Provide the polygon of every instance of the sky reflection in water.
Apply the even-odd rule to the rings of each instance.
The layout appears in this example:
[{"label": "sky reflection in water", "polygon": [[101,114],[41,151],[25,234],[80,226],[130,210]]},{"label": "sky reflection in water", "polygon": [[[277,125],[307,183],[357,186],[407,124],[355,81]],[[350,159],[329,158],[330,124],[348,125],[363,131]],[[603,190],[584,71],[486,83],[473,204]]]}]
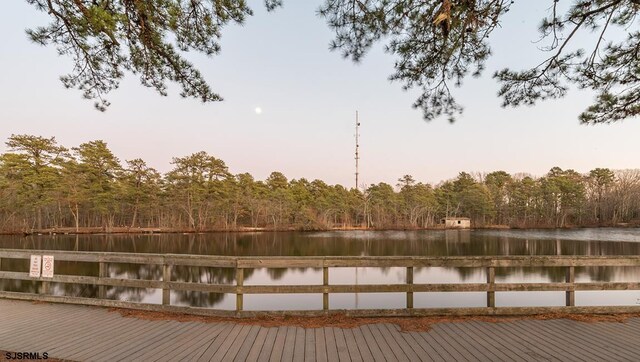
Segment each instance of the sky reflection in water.
[{"label": "sky reflection in water", "polygon": [[[604,229],[538,230],[360,231],[298,233],[290,232],[141,235],[114,235],[0,236],[0,248],[155,253],[172,253],[214,255],[265,256],[371,255],[426,256],[491,255],[640,255],[640,229]],[[321,269],[250,269],[245,271],[245,285],[275,285],[322,284]],[[330,284],[391,284],[404,282],[405,268],[330,268]],[[322,294],[297,294],[293,295],[245,295],[244,307],[249,310],[322,309]],[[402,308],[406,299],[403,293],[330,294],[331,309],[352,308]],[[486,281],[484,270],[469,268],[423,268],[415,270],[414,283],[481,283]],[[414,293],[415,307],[451,307],[484,306],[486,293],[444,293]],[[501,268],[496,270],[496,282],[562,282],[565,271],[561,268]],[[496,306],[517,306],[564,305],[564,292],[497,292]],[[190,267],[175,267],[173,280],[219,284],[235,284],[234,269]],[[639,303],[640,291],[614,291],[610,292],[576,292],[576,305],[633,305]],[[235,295],[193,292],[172,292],[172,304],[234,309]],[[589,268],[576,268],[576,281],[640,281],[640,268]],[[161,280],[162,270],[156,266],[121,264],[110,264],[110,277]],[[161,291],[153,289],[111,288],[107,291],[110,299],[161,303]],[[56,262],[56,272],[62,274],[98,276],[97,264],[88,263]],[[52,288],[55,294],[96,297],[97,286],[55,284]],[[2,290],[35,292],[39,283],[27,281],[0,280]],[[27,262],[20,260],[3,260],[2,270],[27,271]]]}]

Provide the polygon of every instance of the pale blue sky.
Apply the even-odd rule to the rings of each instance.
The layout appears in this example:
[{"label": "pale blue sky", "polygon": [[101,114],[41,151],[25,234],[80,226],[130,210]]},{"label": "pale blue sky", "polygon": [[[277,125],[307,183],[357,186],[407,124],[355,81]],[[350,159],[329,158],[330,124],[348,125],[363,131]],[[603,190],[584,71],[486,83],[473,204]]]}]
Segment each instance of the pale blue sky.
[{"label": "pale blue sky", "polygon": [[[387,182],[394,184],[401,175],[410,174],[420,181],[434,183],[456,176],[459,171],[478,172],[501,170],[542,175],[554,166],[585,172],[595,167],[638,168],[640,122],[635,118],[613,125],[581,126],[576,117],[592,100],[591,92],[573,91],[564,99],[516,109],[502,109],[496,94],[498,86],[490,77],[494,70],[507,66],[518,68],[534,65],[539,58],[536,28],[544,13],[546,2],[517,2],[492,40],[493,56],[483,77],[467,81],[462,89],[455,90],[459,102],[465,106],[465,112],[453,126],[444,119],[424,123],[420,111],[410,108],[418,93],[402,91],[400,84],[388,82],[387,78],[392,72],[393,58],[377,47],[358,66],[327,50],[332,33],[315,13],[319,1],[285,1],[285,7],[269,15],[254,1],[255,16],[248,19],[244,27],[232,26],[223,31],[222,54],[211,59],[194,53],[187,55],[202,71],[214,90],[226,98],[224,102],[207,104],[180,98],[175,86],[165,98],[140,85],[136,77],[128,76],[118,90],[109,95],[112,105],[105,114],[95,111],[90,101],[83,100],[79,91],[64,89],[58,78],[71,69],[71,60],[58,56],[53,47],[43,47],[30,43],[24,32],[25,28],[47,23],[47,17],[22,0],[6,3],[0,15],[0,32],[3,38],[0,54],[0,138],[3,142],[11,134],[25,133],[57,138],[61,144],[71,147],[90,140],[103,139],[121,160],[141,158],[162,172],[169,171],[171,158],[203,150],[225,161],[233,173],[249,172],[259,179],[265,179],[272,170],[279,170],[290,178],[322,179],[333,184],[353,185],[354,113],[359,109],[361,121],[361,181],[368,183]],[[255,115],[254,107],[261,107],[264,113]]]}]

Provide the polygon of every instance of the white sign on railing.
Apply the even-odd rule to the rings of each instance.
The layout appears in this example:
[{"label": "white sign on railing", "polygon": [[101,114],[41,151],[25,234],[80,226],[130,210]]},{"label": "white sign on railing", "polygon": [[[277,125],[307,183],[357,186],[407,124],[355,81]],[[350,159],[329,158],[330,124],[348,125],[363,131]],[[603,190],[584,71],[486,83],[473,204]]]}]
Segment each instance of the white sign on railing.
[{"label": "white sign on railing", "polygon": [[41,273],[41,256],[37,255],[31,255],[30,264],[30,269],[29,276],[32,277],[36,278],[40,277]]},{"label": "white sign on railing", "polygon": [[45,255],[41,258],[43,258],[42,263],[42,277],[48,278],[52,278],[54,275],[54,256],[49,256]]}]

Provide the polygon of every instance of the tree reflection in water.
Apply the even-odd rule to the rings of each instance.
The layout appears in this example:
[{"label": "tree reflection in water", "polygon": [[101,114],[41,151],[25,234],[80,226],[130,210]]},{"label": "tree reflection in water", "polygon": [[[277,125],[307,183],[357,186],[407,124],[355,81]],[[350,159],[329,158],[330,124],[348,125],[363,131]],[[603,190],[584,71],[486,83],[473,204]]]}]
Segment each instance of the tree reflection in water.
[{"label": "tree reflection in water", "polygon": [[[358,231],[301,233],[290,232],[135,235],[106,235],[0,236],[0,249],[23,249],[155,253],[248,256],[361,256],[449,256],[514,255],[640,255],[640,229],[580,229],[576,230],[515,230],[493,231],[489,230],[405,231]],[[321,277],[321,269],[293,269],[277,268],[261,272],[251,269],[245,269],[245,284],[268,284],[295,276],[300,284],[315,284]],[[175,266],[172,271],[173,281],[234,285],[235,271],[229,268],[218,268]],[[564,268],[496,268],[497,282],[536,281],[563,282],[565,277]],[[576,267],[576,281],[640,281],[640,268],[598,267]],[[123,264],[109,264],[109,275],[114,278],[162,280],[162,267],[153,265]],[[181,291],[172,291],[172,304],[214,307],[224,299],[224,294]],[[107,299],[159,302],[158,290],[152,289],[107,287]],[[98,286],[52,283],[50,290],[52,294],[94,298],[98,296]],[[57,261],[55,269],[58,274],[98,276],[98,263],[68,262]],[[12,280],[0,280],[0,290],[36,293],[41,289],[41,282]],[[471,268],[441,268],[461,282],[475,281],[484,277],[483,270]],[[4,259],[1,264],[2,270],[26,272],[29,264],[26,260]],[[386,283],[402,283],[403,277],[397,273],[390,273],[388,268],[380,271]],[[417,275],[425,268],[416,268]],[[434,284],[442,281],[428,280]],[[332,278],[332,283],[341,282]]]}]

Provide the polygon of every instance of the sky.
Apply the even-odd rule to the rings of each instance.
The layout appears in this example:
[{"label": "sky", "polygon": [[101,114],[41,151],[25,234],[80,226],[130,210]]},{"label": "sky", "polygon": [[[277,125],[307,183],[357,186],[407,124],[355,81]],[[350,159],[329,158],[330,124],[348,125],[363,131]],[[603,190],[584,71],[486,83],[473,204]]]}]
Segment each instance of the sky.
[{"label": "sky", "polygon": [[[119,89],[106,96],[113,103],[104,114],[93,109],[93,102],[82,99],[81,91],[65,89],[58,78],[72,69],[71,59],[58,56],[55,48],[38,46],[28,40],[24,29],[48,23],[48,16],[23,1],[8,1],[0,15],[0,139],[3,143],[12,133],[54,137],[63,145],[70,148],[91,140],[104,140],[121,161],[140,158],[163,173],[171,170],[171,159],[202,151],[224,160],[232,173],[250,172],[257,179],[265,179],[273,171],[281,171],[289,178],[321,179],[331,184],[354,185],[354,126],[356,109],[360,116],[360,184],[386,182],[395,185],[399,177],[410,173],[417,181],[433,183],[456,177],[459,172],[489,172],[497,170],[541,176],[554,166],[586,173],[597,166],[617,169],[640,168],[640,123],[637,118],[610,125],[581,126],[576,116],[593,101],[593,92],[573,89],[565,98],[529,107],[501,109],[501,100],[496,96],[499,86],[491,77],[493,72],[508,66],[517,69],[533,66],[544,58],[539,49],[537,26],[546,13],[546,2],[516,2],[490,40],[493,54],[481,79],[469,79],[453,93],[466,110],[453,125],[444,118],[425,123],[421,111],[410,107],[419,94],[415,91],[402,91],[401,84],[388,81],[395,59],[378,45],[358,65],[327,49],[333,34],[316,12],[321,1],[288,1],[274,13],[267,13],[258,1],[249,1],[256,13],[241,26],[232,25],[223,30],[222,53],[211,58],[195,53],[186,54],[224,101],[204,104],[196,100],[180,98],[177,86],[170,87],[168,97],[162,97],[151,89],[143,87],[134,75],[128,74]],[[0,152],[6,152],[6,145],[0,143]]]}]

